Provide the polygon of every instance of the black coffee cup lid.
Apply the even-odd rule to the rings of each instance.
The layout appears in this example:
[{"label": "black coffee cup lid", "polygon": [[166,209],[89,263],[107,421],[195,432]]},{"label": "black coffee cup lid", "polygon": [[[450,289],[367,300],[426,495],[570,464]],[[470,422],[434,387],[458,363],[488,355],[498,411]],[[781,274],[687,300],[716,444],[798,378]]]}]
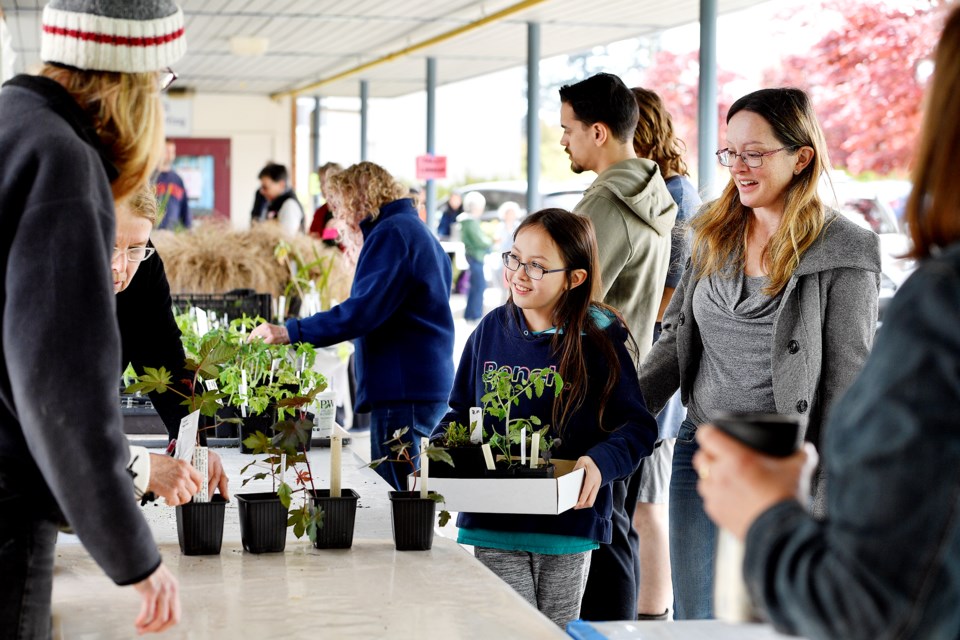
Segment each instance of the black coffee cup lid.
[{"label": "black coffee cup lid", "polygon": [[777,457],[786,457],[797,451],[802,444],[802,434],[806,421],[805,417],[797,415],[788,415],[765,413],[747,413],[717,412],[710,421],[720,430],[746,445],[764,454]]}]

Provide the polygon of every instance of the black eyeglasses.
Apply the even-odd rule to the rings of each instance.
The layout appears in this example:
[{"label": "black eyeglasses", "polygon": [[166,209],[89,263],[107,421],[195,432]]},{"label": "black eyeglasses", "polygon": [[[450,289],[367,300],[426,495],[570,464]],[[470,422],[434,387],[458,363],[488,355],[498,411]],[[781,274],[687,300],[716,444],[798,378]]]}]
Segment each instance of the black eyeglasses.
[{"label": "black eyeglasses", "polygon": [[113,258],[115,259],[121,255],[125,255],[127,262],[138,263],[144,261],[153,255],[156,251],[154,247],[136,246],[122,250],[115,247],[113,253]]},{"label": "black eyeglasses", "polygon": [[765,152],[749,151],[745,151],[739,154],[728,148],[722,149],[716,152],[716,155],[720,164],[726,167],[733,167],[737,157],[741,158],[745,165],[751,168],[757,168],[763,165],[763,157],[775,154],[781,151],[788,150],[792,151],[800,147],[792,146],[787,146]]},{"label": "black eyeglasses", "polygon": [[502,254],[503,263],[506,268],[512,271],[516,271],[522,266],[527,276],[533,280],[541,280],[545,274],[572,270],[568,268],[553,269],[549,270],[534,262],[526,263],[522,262],[514,255],[508,251]]},{"label": "black eyeglasses", "polygon": [[159,81],[160,91],[164,92],[178,79],[178,74],[171,68],[167,67],[164,71],[160,72]]}]

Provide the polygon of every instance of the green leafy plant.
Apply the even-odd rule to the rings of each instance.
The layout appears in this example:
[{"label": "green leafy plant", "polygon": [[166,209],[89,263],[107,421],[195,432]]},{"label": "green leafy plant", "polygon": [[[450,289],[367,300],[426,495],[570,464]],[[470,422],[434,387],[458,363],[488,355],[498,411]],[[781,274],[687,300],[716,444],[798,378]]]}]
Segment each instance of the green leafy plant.
[{"label": "green leafy plant", "polygon": [[[416,471],[416,460],[425,454],[430,461],[442,461],[452,466],[455,464],[449,454],[444,448],[430,444],[417,455],[411,455],[412,441],[403,437],[409,432],[409,427],[404,427],[395,431],[390,439],[384,442],[394,454],[393,458],[389,455],[372,461],[367,466],[372,469],[376,469],[380,465],[387,462],[401,463],[409,465],[412,473]],[[439,515],[439,525],[444,527],[451,517],[447,510],[442,510]],[[444,502],[444,497],[438,493],[432,492],[427,496],[438,503]],[[414,490],[416,486],[416,478],[415,477]]]},{"label": "green leafy plant", "polygon": [[[259,431],[247,437],[243,444],[251,449],[254,455],[264,455],[263,459],[256,459],[241,469],[242,475],[252,468],[265,469],[243,479],[242,486],[246,486],[249,482],[270,477],[272,481],[272,489],[277,495],[282,505],[288,512],[287,526],[292,527],[296,537],[301,538],[305,533],[313,543],[317,540],[317,530],[323,526],[323,509],[314,508],[306,492],[315,490],[312,471],[305,448],[311,436],[312,423],[300,420],[286,420],[274,426],[274,435],[270,437]],[[298,493],[303,493],[301,505],[292,509],[293,496]],[[288,470],[293,470],[294,478],[293,487],[285,481]]]},{"label": "green leafy plant", "polygon": [[526,428],[528,452],[534,433],[540,433],[540,451],[545,454],[557,443],[557,439],[549,438],[550,424],[544,424],[540,418],[533,415],[526,417],[511,417],[511,409],[519,404],[521,396],[529,399],[542,397],[549,384],[553,385],[554,398],[560,397],[563,387],[562,377],[553,369],[533,369],[525,380],[515,381],[513,371],[506,368],[489,370],[482,377],[487,392],[481,397],[485,413],[502,420],[505,426],[505,433],[494,432],[489,439],[490,446],[500,452],[509,466],[514,464],[513,445],[518,445]]},{"label": "green leafy plant", "polygon": [[[443,446],[449,448],[474,446],[471,440],[471,433],[468,426],[455,422],[451,422],[446,427],[443,433],[440,441]],[[482,430],[482,438],[486,438],[487,433],[485,429]]]},{"label": "green leafy plant", "polygon": [[[284,295],[289,304],[294,292],[300,297],[301,304],[305,304],[308,294],[316,292],[319,296],[320,304],[320,310],[330,309],[329,287],[332,270],[334,265],[335,255],[321,256],[317,249],[313,248],[313,258],[308,260],[292,245],[288,241],[281,240],[274,249],[274,256],[279,262],[288,266],[290,273],[290,278],[284,290]],[[280,314],[285,317],[288,309],[281,309]]]}]

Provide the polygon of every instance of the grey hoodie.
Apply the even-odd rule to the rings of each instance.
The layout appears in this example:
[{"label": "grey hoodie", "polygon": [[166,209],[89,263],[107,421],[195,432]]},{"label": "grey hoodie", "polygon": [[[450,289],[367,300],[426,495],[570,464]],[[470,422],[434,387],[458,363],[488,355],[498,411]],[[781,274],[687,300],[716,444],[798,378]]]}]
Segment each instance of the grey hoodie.
[{"label": "grey hoodie", "polygon": [[677,214],[677,207],[667,188],[656,163],[645,159],[633,158],[613,164],[600,174],[587,190],[574,212],[591,219],[596,230],[603,283],[603,302],[617,308],[622,314],[639,347],[639,358],[643,358],[649,349],[670,260],[671,234]]}]

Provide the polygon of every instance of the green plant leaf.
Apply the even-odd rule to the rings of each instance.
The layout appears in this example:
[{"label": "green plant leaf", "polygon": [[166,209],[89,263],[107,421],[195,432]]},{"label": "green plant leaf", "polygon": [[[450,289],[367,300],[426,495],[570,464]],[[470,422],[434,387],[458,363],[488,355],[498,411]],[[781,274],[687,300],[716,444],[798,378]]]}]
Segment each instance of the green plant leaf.
[{"label": "green plant leaf", "polygon": [[291,497],[293,492],[291,487],[287,483],[283,482],[280,485],[277,491],[277,494],[281,502],[286,509],[290,509]]},{"label": "green plant leaf", "polygon": [[385,456],[379,459],[371,461],[367,466],[372,469],[375,469],[382,464],[389,461],[389,456]]},{"label": "green plant leaf", "polygon": [[439,514],[438,522],[440,527],[444,527],[451,519],[451,515],[449,511],[445,510],[441,510]]},{"label": "green plant leaf", "polygon": [[453,466],[455,466],[453,460],[447,450],[437,447],[429,446],[425,452],[429,460],[434,461],[441,461]]}]

